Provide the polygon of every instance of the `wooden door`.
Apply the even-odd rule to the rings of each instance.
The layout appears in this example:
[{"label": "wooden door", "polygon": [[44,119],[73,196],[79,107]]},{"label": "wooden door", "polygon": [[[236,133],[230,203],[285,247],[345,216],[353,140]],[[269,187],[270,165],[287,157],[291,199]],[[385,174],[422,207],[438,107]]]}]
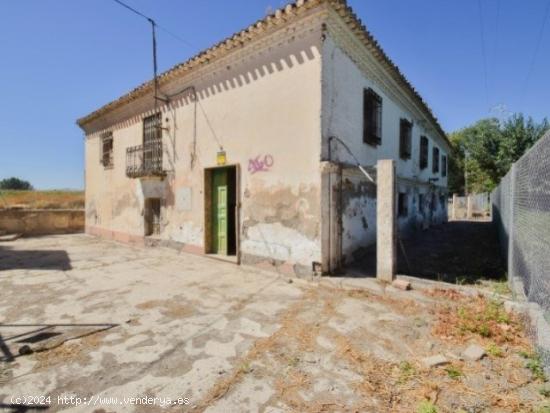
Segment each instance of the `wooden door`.
[{"label": "wooden door", "polygon": [[212,218],[213,222],[212,229],[213,253],[222,254],[226,255],[228,251],[228,192],[227,171],[224,169],[218,169],[213,171],[212,200]]}]

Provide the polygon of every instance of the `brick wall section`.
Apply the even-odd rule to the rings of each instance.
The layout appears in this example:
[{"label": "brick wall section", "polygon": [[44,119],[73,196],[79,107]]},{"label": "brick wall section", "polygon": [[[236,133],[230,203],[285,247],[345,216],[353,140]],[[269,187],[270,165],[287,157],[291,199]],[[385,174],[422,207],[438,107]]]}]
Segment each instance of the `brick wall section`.
[{"label": "brick wall section", "polygon": [[20,233],[26,235],[37,235],[60,234],[84,232],[84,225],[85,221],[84,210],[67,209],[59,210],[35,209],[31,210],[19,209],[7,209],[5,210],[0,210],[0,231],[10,233]]}]

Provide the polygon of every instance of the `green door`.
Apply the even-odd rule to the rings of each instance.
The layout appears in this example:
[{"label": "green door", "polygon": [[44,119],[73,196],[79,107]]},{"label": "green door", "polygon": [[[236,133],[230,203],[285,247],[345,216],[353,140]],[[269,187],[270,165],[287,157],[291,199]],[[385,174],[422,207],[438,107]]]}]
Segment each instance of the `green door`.
[{"label": "green door", "polygon": [[228,191],[227,174],[225,169],[217,169],[213,171],[212,200],[212,217],[213,223],[212,228],[213,232],[212,236],[213,244],[213,253],[222,254],[226,255],[228,250],[228,195]]}]

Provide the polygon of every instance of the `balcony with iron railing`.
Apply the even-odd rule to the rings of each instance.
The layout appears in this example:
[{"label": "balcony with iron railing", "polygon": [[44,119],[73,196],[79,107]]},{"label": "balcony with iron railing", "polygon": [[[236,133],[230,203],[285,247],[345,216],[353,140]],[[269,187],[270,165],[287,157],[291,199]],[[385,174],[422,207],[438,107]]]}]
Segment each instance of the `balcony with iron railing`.
[{"label": "balcony with iron railing", "polygon": [[163,177],[167,174],[163,167],[163,150],[161,142],[154,142],[136,146],[128,147],[126,151],[126,175],[131,178],[154,177]]}]

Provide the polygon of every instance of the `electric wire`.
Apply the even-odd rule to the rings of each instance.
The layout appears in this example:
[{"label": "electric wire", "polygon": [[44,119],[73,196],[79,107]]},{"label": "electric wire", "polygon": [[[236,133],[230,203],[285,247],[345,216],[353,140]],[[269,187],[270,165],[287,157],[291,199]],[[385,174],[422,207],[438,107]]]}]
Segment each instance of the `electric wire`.
[{"label": "electric wire", "polygon": [[120,0],[112,0],[121,6],[129,10],[139,16],[147,20],[154,25],[159,29],[184,44],[190,48],[195,48],[192,44],[170,30],[165,27],[160,25],[152,18],[146,15],[125,3]]},{"label": "electric wire", "polygon": [[550,0],[548,0],[544,14],[542,24],[540,29],[538,35],[535,45],[535,49],[531,59],[527,74],[522,88],[521,95],[520,94],[522,104],[529,85],[530,79],[534,70],[535,65],[538,55],[545,29],[548,18],[550,14]]},{"label": "electric wire", "polygon": [[485,46],[485,38],[484,31],[483,14],[481,0],[478,0],[478,7],[480,24],[481,46],[483,65],[484,84],[485,92],[486,104],[489,109],[489,100],[488,83],[487,62]]}]

